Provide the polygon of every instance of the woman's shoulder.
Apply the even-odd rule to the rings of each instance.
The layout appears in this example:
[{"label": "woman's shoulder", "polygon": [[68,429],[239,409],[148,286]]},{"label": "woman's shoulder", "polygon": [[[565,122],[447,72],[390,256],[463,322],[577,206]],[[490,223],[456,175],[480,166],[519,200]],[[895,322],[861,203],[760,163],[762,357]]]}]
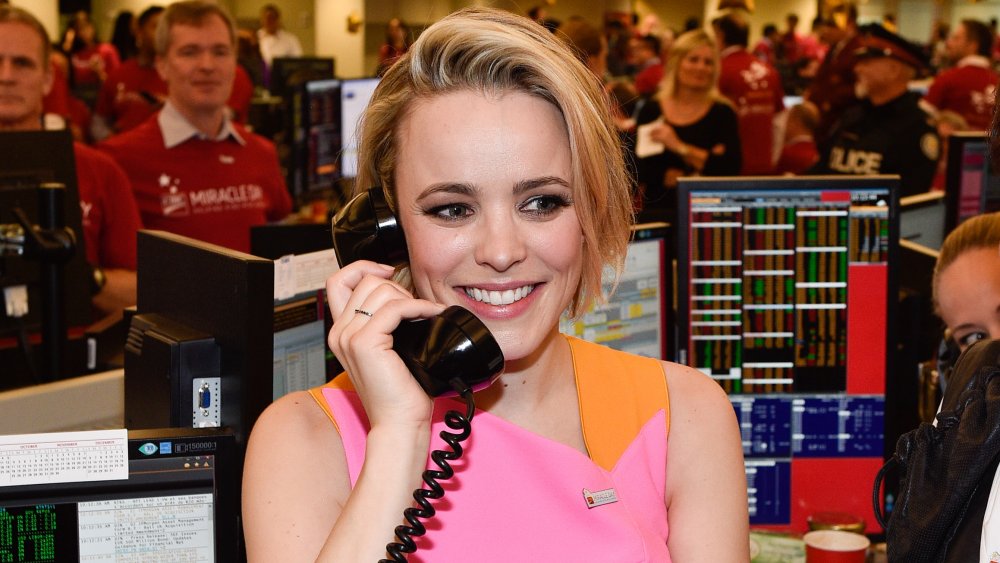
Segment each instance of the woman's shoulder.
[{"label": "woman's shoulder", "polygon": [[709,114],[717,117],[736,119],[737,115],[732,103],[727,99],[720,97],[713,100],[712,105],[709,111]]},{"label": "woman's shoulder", "polygon": [[657,377],[661,377],[661,361],[653,358],[614,349],[604,345],[595,343],[575,337],[566,336],[573,352],[576,371],[590,371],[605,372],[609,370],[631,376],[648,376],[653,373]]},{"label": "woman's shoulder", "polygon": [[662,364],[671,398],[671,410],[676,414],[688,412],[692,413],[706,411],[710,413],[716,413],[722,411],[732,411],[732,405],[727,395],[720,385],[709,376],[693,368],[665,360]]},{"label": "woman's shoulder", "polygon": [[267,407],[254,425],[253,434],[256,439],[274,439],[279,441],[292,440],[301,440],[310,441],[317,438],[336,436],[336,427],[326,412],[313,394],[307,391],[298,391],[283,396]]},{"label": "woman's shoulder", "polygon": [[662,110],[658,96],[647,96],[641,99],[642,105],[636,115],[636,120],[637,124],[642,124],[651,122],[658,118],[662,115]]}]

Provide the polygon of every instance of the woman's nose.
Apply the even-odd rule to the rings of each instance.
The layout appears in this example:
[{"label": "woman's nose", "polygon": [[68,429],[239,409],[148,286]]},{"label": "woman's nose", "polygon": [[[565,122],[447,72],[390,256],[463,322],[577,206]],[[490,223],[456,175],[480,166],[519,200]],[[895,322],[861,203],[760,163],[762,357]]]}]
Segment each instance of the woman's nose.
[{"label": "woman's nose", "polygon": [[500,213],[493,217],[485,218],[481,223],[476,242],[475,256],[477,263],[488,265],[498,272],[503,272],[524,259],[526,255],[526,245],[517,223],[508,213]]}]

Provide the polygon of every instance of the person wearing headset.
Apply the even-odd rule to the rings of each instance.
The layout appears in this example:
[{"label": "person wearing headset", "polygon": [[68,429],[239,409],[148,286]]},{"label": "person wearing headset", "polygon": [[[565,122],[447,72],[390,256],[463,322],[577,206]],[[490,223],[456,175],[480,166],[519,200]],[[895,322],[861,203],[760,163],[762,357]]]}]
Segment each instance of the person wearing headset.
[{"label": "person wearing headset", "polygon": [[504,372],[493,385],[475,394],[474,429],[436,511],[412,561],[749,561],[747,492],[738,425],[730,401],[714,380],[688,367],[618,352],[559,334],[559,318],[566,310],[579,315],[600,295],[603,266],[622,267],[633,213],[623,158],[602,85],[562,42],[532,20],[494,9],[472,8],[455,12],[429,27],[382,79],[361,121],[358,188],[381,186],[405,233],[409,255],[407,281],[394,274],[393,268],[365,260],[348,264],[326,282],[333,323],[328,342],[347,371],[319,390],[289,394],[271,405],[257,421],[249,441],[243,485],[244,528],[249,561],[370,561],[382,558],[428,462],[428,450],[441,448],[442,411],[462,404],[453,398],[429,398],[393,349],[393,332],[403,323],[440,314],[448,304],[472,310],[495,337],[504,355]]}]

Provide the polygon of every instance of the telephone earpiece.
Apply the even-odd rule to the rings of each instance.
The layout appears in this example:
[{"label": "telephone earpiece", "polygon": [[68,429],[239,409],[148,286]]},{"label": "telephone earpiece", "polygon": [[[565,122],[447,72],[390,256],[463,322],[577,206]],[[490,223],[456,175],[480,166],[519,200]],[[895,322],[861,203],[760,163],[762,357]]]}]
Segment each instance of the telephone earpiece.
[{"label": "telephone earpiece", "polygon": [[[454,379],[459,378],[464,386],[476,391],[489,386],[501,373],[504,363],[501,349],[484,324],[468,310],[458,306],[450,306],[440,315],[429,319],[404,322],[393,332],[394,349],[426,392],[433,397],[456,391]],[[381,188],[375,187],[355,197],[334,217],[332,228],[334,247],[338,262],[342,267],[351,262],[363,259],[397,267],[408,262],[406,242],[401,226],[388,205]]]},{"label": "telephone earpiece", "polygon": [[354,197],[334,218],[332,227],[334,247],[340,267],[352,262],[364,259],[396,267],[406,263],[408,259],[406,241],[403,231],[397,219],[390,208],[381,188],[375,187]]}]

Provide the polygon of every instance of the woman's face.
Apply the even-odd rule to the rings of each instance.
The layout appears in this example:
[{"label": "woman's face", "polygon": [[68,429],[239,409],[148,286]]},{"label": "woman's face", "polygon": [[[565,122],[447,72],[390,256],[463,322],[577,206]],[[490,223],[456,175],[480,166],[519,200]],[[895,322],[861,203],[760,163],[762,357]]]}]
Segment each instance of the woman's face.
[{"label": "woman's face", "polygon": [[413,283],[419,296],[442,304],[463,306],[479,316],[497,339],[508,362],[529,355],[557,328],[559,317],[571,301],[580,282],[583,257],[583,237],[573,202],[572,170],[568,137],[560,112],[552,104],[520,92],[508,92],[496,99],[471,91],[459,91],[416,102],[398,129],[398,165],[395,176],[398,211],[407,238]]},{"label": "woman's face", "polygon": [[79,27],[79,37],[85,44],[89,45],[93,43],[95,38],[95,28],[91,23],[87,22],[83,22]]},{"label": "woman's face", "polygon": [[996,248],[979,248],[965,251],[938,275],[938,305],[941,316],[955,341],[963,350],[979,339],[1000,339],[1000,251]]},{"label": "woman's face", "polygon": [[711,88],[715,63],[713,49],[706,44],[693,49],[684,56],[679,63],[677,79],[679,86],[697,90],[707,90]]}]

